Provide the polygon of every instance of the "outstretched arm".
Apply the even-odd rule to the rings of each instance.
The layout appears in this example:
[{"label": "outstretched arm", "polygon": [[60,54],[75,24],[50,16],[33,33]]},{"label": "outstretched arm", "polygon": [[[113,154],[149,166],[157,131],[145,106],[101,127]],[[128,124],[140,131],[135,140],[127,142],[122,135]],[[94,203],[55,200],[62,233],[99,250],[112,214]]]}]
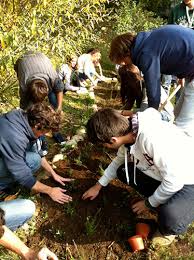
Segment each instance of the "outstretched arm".
[{"label": "outstretched arm", "polygon": [[96,198],[97,197],[99,193],[102,188],[102,185],[101,184],[97,182],[95,185],[90,188],[83,194],[82,198],[83,200],[88,199],[92,200]]},{"label": "outstretched arm", "polygon": [[0,245],[1,245],[22,257],[23,259],[28,260],[32,260],[36,259],[40,260],[44,260],[48,258],[52,260],[58,260],[57,256],[48,249],[46,248],[41,249],[40,252],[36,252],[33,250],[27,247],[12,231],[5,226],[3,226],[4,232],[3,236],[0,239]]},{"label": "outstretched arm", "polygon": [[71,201],[72,201],[72,197],[65,194],[63,194],[67,191],[63,189],[58,187],[51,187],[44,184],[38,181],[36,181],[36,182],[32,188],[33,191],[47,194],[48,195],[52,198],[52,200],[57,202],[61,204],[67,203]]},{"label": "outstretched arm", "polygon": [[56,93],[58,108],[57,106],[57,111],[62,111],[62,106],[63,96],[63,92],[61,91],[57,93]]}]

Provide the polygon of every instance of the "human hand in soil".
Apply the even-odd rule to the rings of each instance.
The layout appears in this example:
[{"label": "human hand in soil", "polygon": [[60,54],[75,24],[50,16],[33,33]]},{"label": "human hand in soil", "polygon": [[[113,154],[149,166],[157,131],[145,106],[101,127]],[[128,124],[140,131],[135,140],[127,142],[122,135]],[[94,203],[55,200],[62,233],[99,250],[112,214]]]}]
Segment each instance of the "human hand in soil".
[{"label": "human hand in soil", "polygon": [[140,214],[144,212],[144,211],[148,211],[149,210],[146,206],[145,204],[145,200],[140,200],[142,201],[139,201],[133,204],[132,207],[133,212],[139,215]]},{"label": "human hand in soil", "polygon": [[84,200],[89,198],[91,200],[95,199],[98,195],[100,190],[101,190],[102,186],[101,187],[100,183],[97,183],[89,189],[82,195],[82,199]]},{"label": "human hand in soil", "polygon": [[55,173],[53,174],[52,175],[54,180],[64,186],[65,186],[65,182],[69,182],[74,180],[75,179],[61,177],[61,176]]},{"label": "human hand in soil", "polygon": [[72,197],[68,195],[67,195],[63,193],[67,191],[63,189],[58,187],[53,187],[55,188],[51,188],[51,192],[48,194],[52,199],[52,200],[57,202],[61,204],[68,203],[72,201]]}]

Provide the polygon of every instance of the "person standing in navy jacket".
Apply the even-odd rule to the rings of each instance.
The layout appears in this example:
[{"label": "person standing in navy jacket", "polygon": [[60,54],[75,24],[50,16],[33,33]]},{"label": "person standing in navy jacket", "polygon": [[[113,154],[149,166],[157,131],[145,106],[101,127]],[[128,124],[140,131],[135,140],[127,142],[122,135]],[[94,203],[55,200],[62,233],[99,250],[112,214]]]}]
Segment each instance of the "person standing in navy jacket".
[{"label": "person standing in navy jacket", "polygon": [[191,29],[176,25],[168,25],[160,27],[160,28],[145,32],[141,32],[136,35],[129,33],[122,34],[114,38],[111,43],[110,54],[109,56],[112,62],[123,65],[128,65],[135,64],[143,73],[146,85],[148,98],[148,106],[158,109],[160,102],[160,74],[175,75],[180,79],[185,78],[185,87],[180,99],[175,108],[175,121],[176,125],[182,128],[188,135],[192,136],[194,133],[194,60],[194,31]]}]

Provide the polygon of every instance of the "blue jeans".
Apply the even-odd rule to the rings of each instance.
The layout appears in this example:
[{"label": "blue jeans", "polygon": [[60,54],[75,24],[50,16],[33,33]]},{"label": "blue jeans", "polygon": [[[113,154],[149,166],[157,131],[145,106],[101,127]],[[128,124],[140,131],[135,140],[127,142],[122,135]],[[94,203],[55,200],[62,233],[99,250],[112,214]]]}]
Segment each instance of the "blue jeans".
[{"label": "blue jeans", "polygon": [[0,202],[0,208],[4,210],[5,214],[5,225],[13,231],[20,227],[21,226],[32,217],[35,212],[35,205],[32,201],[25,199],[17,199],[15,200]]},{"label": "blue jeans", "polygon": [[[184,233],[187,229],[189,224],[194,220],[194,185],[183,185],[185,186],[171,197],[169,199],[165,204],[161,204],[157,209],[158,215],[158,224],[160,232],[164,235],[169,235],[173,234],[176,235]],[[132,162],[128,164],[128,170],[130,183],[128,184],[132,187],[145,197],[151,196],[160,184],[161,182],[154,179],[146,175],[137,168],[136,169],[136,181],[137,185],[134,184],[134,165]],[[117,171],[117,176],[122,182],[127,184],[125,169],[125,165],[121,165]]]},{"label": "blue jeans", "polygon": [[[0,190],[2,190],[7,188],[11,188],[11,186],[13,186],[15,181],[14,180],[11,175],[4,162],[2,158],[0,158]],[[35,152],[28,151],[27,153],[26,151],[26,163],[32,171],[32,173],[34,173],[40,168],[41,164],[41,158],[39,154]]]},{"label": "blue jeans", "polygon": [[58,105],[58,103],[56,93],[55,93],[52,91],[50,91],[48,95],[48,98],[50,103],[54,109],[57,109]]},{"label": "blue jeans", "polygon": [[193,137],[194,135],[194,81],[193,79],[190,83],[188,80],[186,80],[185,85],[183,89],[180,97],[176,105],[174,110],[175,118],[175,124],[179,127],[183,129],[189,136]]}]

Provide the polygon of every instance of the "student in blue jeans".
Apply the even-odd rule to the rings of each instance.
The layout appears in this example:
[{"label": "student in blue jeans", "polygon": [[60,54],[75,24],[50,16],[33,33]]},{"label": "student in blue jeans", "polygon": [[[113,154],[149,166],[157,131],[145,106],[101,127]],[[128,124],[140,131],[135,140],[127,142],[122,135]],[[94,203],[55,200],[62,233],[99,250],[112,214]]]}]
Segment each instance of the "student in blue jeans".
[{"label": "student in blue jeans", "polygon": [[57,256],[53,253],[46,247],[42,248],[38,253],[33,249],[31,249],[24,244],[12,231],[14,231],[21,226],[32,217],[35,211],[35,205],[32,201],[24,199],[17,199],[10,201],[0,202],[0,245],[4,246],[5,248],[10,250],[14,252],[26,260],[34,260],[32,259],[44,260],[48,258],[52,260],[58,260]]},{"label": "student in blue jeans", "polygon": [[[52,109],[51,107],[43,103],[38,103],[31,106],[26,112],[20,109],[9,112],[0,116],[0,193],[6,193],[13,190],[16,183],[21,185],[35,192],[40,192],[49,195],[51,199],[61,204],[66,203],[72,200],[71,196],[64,194],[65,190],[59,187],[50,187],[36,180],[33,174],[42,166],[48,174],[50,176],[57,182],[64,186],[66,181],[72,180],[64,178],[58,175],[48,163],[45,157],[41,157],[37,151],[28,150],[35,146],[38,138],[50,130],[58,128],[60,121],[60,114]],[[31,143],[33,143],[32,147],[31,147]]]}]

